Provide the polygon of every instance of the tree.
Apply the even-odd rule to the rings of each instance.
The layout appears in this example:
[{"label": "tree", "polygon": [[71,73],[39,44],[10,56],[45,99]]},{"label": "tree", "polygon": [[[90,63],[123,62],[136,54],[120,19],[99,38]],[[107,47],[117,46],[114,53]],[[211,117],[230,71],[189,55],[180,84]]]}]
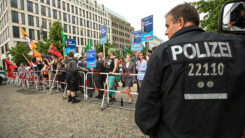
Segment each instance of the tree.
[{"label": "tree", "polygon": [[199,12],[199,14],[204,14],[204,16],[200,23],[200,26],[205,30],[208,32],[218,32],[218,22],[221,6],[227,2],[231,1],[233,0],[199,0],[201,1],[193,2],[191,4],[196,7]]},{"label": "tree", "polygon": [[[105,56],[108,57],[108,54],[107,53],[109,48],[114,48],[116,47],[107,40],[107,43],[105,45]],[[101,44],[97,44],[94,46],[96,50],[96,53],[98,53],[102,52],[103,54],[103,45]],[[115,52],[115,54],[116,54],[116,53]]]},{"label": "tree", "polygon": [[32,57],[27,54],[31,51],[30,50],[26,44],[27,43],[20,42],[22,43],[18,43],[15,47],[13,47],[9,50],[9,54],[12,56],[12,60],[18,67],[20,64],[21,63],[27,64],[27,62],[23,56],[24,55],[30,60],[31,58]]},{"label": "tree", "polygon": [[59,20],[54,22],[53,23],[50,27],[49,30],[49,39],[44,39],[43,41],[39,41],[37,44],[37,51],[38,51],[42,54],[48,54],[48,50],[51,44],[55,44],[54,45],[61,54],[63,53],[63,49],[62,40],[61,31],[62,33],[63,29],[61,22]]}]

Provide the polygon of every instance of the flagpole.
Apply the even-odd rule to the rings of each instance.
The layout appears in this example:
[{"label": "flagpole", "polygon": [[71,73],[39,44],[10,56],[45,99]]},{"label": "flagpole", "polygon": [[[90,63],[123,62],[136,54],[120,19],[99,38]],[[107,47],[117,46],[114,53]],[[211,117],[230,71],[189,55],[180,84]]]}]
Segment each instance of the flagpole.
[{"label": "flagpole", "polygon": [[103,53],[105,59],[105,44],[103,44]]}]

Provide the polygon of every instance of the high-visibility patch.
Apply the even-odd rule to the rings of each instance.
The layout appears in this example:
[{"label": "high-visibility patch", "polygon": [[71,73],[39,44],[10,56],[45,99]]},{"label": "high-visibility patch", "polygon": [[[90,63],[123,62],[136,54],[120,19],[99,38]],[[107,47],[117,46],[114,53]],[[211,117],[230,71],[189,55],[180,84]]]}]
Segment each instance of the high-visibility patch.
[{"label": "high-visibility patch", "polygon": [[184,99],[187,100],[208,100],[212,99],[227,100],[228,98],[228,97],[227,93],[210,93],[206,94],[184,94]]}]

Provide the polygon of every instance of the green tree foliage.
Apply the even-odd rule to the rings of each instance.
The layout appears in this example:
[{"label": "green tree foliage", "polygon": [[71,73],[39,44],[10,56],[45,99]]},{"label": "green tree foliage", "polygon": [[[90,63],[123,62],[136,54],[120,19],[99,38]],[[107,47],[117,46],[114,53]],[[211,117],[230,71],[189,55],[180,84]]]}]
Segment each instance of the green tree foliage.
[{"label": "green tree foliage", "polygon": [[59,20],[54,22],[53,23],[50,27],[49,30],[50,31],[49,34],[49,38],[47,39],[42,40],[44,41],[39,41],[37,44],[37,51],[38,51],[42,54],[48,54],[48,50],[51,44],[55,44],[54,45],[61,54],[63,54],[63,50],[62,39],[61,33],[63,30],[63,28],[61,23]]},{"label": "green tree foliage", "polygon": [[27,54],[31,51],[30,50],[26,44],[27,43],[20,42],[22,43],[18,43],[15,47],[13,47],[9,50],[9,54],[12,56],[12,60],[18,67],[20,64],[21,63],[28,64],[26,60],[25,59],[22,54],[24,54],[31,62],[31,56],[30,56]]},{"label": "green tree foliage", "polygon": [[208,32],[218,32],[218,22],[221,6],[227,2],[231,1],[233,0],[200,0],[196,2],[192,2],[191,4],[196,7],[199,13],[200,14],[204,14],[204,16],[200,23],[200,26],[205,30]]},{"label": "green tree foliage", "polygon": [[[115,48],[115,46],[109,42],[108,41],[107,39],[107,43],[105,45],[105,56],[108,57],[108,54],[107,53],[109,48]],[[94,45],[94,46],[96,50],[96,52],[97,54],[101,52],[103,53],[103,45],[101,44],[98,44]],[[115,57],[117,53],[116,51],[115,55]]]}]

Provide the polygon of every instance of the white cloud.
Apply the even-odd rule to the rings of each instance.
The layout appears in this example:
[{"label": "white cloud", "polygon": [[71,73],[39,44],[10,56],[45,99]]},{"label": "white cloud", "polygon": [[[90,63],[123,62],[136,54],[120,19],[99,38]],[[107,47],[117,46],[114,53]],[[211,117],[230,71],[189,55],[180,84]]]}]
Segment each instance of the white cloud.
[{"label": "white cloud", "polygon": [[140,29],[140,25],[141,19],[150,15],[153,15],[153,22],[154,26],[153,27],[154,31],[154,35],[155,35],[164,40],[165,40],[169,39],[164,35],[165,31],[165,14],[171,9],[177,5],[183,3],[183,2],[187,2],[198,1],[196,0],[97,0],[100,4],[104,4],[104,6],[125,17],[130,24],[134,27],[136,31]]}]

